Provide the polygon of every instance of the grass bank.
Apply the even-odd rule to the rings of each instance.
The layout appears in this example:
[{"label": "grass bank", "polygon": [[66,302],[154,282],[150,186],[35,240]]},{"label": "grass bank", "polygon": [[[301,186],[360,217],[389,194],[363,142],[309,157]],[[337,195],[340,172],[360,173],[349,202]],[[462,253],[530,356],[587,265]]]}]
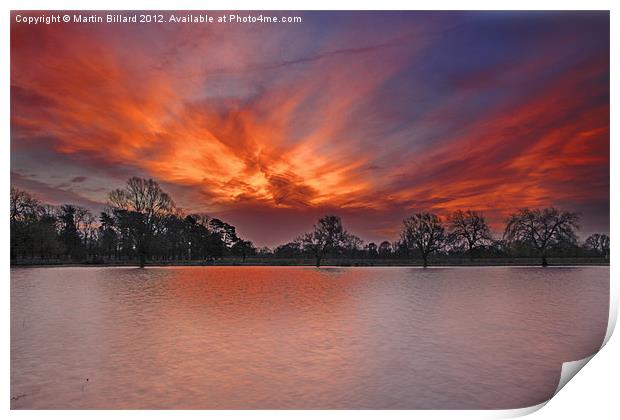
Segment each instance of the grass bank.
[{"label": "grass bank", "polygon": [[[146,266],[315,266],[314,259],[247,257],[245,261],[241,258],[229,257],[213,260],[177,260],[173,261],[157,260],[148,261]],[[541,258],[488,258],[471,260],[460,258],[438,258],[429,260],[429,266],[541,266]],[[11,266],[119,266],[137,266],[139,261],[125,260],[72,260],[50,259],[21,259],[11,261]],[[327,258],[322,261],[321,266],[359,267],[422,266],[422,259],[383,259],[379,258],[365,259],[349,259]],[[606,266],[610,263],[602,258],[590,257],[564,257],[560,258],[548,258],[549,266]]]}]

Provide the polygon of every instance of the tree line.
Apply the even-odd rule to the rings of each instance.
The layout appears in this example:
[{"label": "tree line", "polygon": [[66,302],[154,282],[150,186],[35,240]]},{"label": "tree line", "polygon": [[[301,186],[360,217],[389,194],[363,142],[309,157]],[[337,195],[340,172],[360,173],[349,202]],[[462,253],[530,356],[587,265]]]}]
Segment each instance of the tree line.
[{"label": "tree line", "polygon": [[124,188],[113,190],[108,197],[108,206],[97,218],[88,210],[77,205],[67,204],[55,207],[43,203],[25,191],[11,188],[11,259],[54,259],[100,261],[138,261],[142,268],[148,260],[165,261],[194,260],[208,260],[230,255],[247,256],[254,246],[237,235],[235,227],[219,219],[200,214],[185,215],[175,205],[173,200],[152,179],[131,178]]},{"label": "tree line", "polygon": [[438,215],[427,212],[417,213],[403,220],[400,239],[392,243],[385,241],[378,245],[372,242],[364,245],[362,240],[346,231],[339,216],[323,216],[309,233],[304,234],[294,241],[276,248],[273,253],[289,256],[312,254],[318,267],[326,256],[335,256],[358,258],[420,258],[424,267],[428,266],[430,257],[467,257],[471,262],[475,258],[512,257],[539,257],[543,266],[548,265],[547,257],[596,257],[609,261],[609,235],[594,233],[582,243],[578,242],[577,233],[579,217],[576,213],[564,211],[551,207],[543,209],[522,209],[512,214],[507,221],[502,238],[494,238],[483,215],[479,212],[471,210],[457,210],[443,221]]},{"label": "tree line", "polygon": [[609,235],[593,234],[580,244],[577,238],[579,214],[554,208],[534,209],[521,209],[508,217],[502,237],[494,237],[482,213],[472,210],[457,210],[444,219],[430,212],[416,213],[404,220],[399,238],[394,242],[367,243],[345,229],[340,218],[334,215],[322,216],[310,231],[287,243],[273,248],[257,248],[249,241],[239,237],[235,227],[219,219],[202,214],[184,214],[155,180],[133,177],[123,187],[109,192],[107,208],[96,217],[86,208],[70,204],[55,206],[47,205],[25,191],[11,187],[11,261],[56,259],[70,261],[111,262],[137,262],[142,268],[147,262],[210,261],[230,256],[240,257],[244,261],[251,256],[276,259],[312,259],[318,267],[328,258],[351,260],[360,259],[420,259],[426,268],[431,258],[454,257],[473,259],[507,257],[537,257],[545,267],[548,257],[596,257],[607,261],[609,257]]}]

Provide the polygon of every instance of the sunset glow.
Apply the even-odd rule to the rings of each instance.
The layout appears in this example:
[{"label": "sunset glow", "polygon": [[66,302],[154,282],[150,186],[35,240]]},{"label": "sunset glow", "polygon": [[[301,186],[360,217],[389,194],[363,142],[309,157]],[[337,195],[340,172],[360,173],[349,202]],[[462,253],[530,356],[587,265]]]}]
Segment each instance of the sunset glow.
[{"label": "sunset glow", "polygon": [[443,215],[460,208],[482,210],[494,229],[499,229],[508,213],[522,207],[557,206],[582,213],[583,234],[609,230],[609,13],[399,12],[366,13],[308,12],[297,24],[174,24],[162,25],[96,24],[30,25],[11,23],[11,183],[53,204],[70,202],[98,210],[104,206],[108,190],[121,186],[130,175],[156,178],[184,210],[221,217],[236,225],[241,235],[260,245],[274,245],[292,239],[309,227],[317,216],[336,211],[348,228],[367,241],[396,240],[403,217],[423,209]]}]

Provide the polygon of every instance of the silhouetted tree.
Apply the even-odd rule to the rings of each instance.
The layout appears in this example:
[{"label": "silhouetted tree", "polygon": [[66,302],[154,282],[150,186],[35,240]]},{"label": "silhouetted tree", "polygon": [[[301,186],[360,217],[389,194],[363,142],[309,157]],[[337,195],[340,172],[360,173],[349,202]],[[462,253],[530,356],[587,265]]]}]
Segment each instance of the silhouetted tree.
[{"label": "silhouetted tree", "polygon": [[264,246],[256,250],[256,252],[257,256],[262,257],[269,257],[273,255],[273,252],[269,247],[265,246]]},{"label": "silhouetted tree", "polygon": [[99,220],[99,233],[100,245],[104,253],[108,259],[111,259],[114,252],[116,252],[117,243],[118,239],[118,235],[115,229],[115,225],[114,218],[107,212],[101,212]]},{"label": "silhouetted tree", "polygon": [[610,239],[608,235],[595,233],[589,236],[585,241],[585,247],[597,253],[606,260],[609,258],[610,244]]},{"label": "silhouetted tree", "polygon": [[30,230],[32,237],[32,254],[42,258],[57,257],[62,251],[62,246],[58,239],[57,228],[57,221],[54,210],[51,206],[40,206],[38,218],[36,222],[31,224]]},{"label": "silhouetted tree", "polygon": [[343,241],[343,248],[349,258],[355,258],[362,249],[363,247],[363,240],[355,235],[350,233],[345,233]]},{"label": "silhouetted tree", "polygon": [[212,230],[219,235],[227,249],[231,249],[240,238],[237,236],[235,227],[217,218],[214,218],[209,221],[209,225]]},{"label": "silhouetted tree", "polygon": [[300,240],[296,240],[276,247],[273,252],[273,255],[279,258],[298,258],[302,256],[302,246]]},{"label": "silhouetted tree", "polygon": [[10,252],[11,258],[16,258],[18,255],[25,259],[27,255],[34,257],[35,252],[34,245],[36,241],[35,234],[40,218],[42,206],[38,199],[26,192],[12,187],[10,191],[10,239],[11,243]]},{"label": "silhouetted tree", "polygon": [[135,246],[136,238],[135,240],[137,230],[140,228],[135,213],[122,209],[114,208],[112,212],[115,221],[115,225],[118,232],[118,248],[121,256],[131,259],[135,256],[136,244]]},{"label": "silhouetted tree", "polygon": [[523,209],[513,214],[508,218],[504,235],[504,238],[510,242],[519,241],[532,247],[537,250],[541,259],[542,266],[547,266],[547,253],[549,249],[565,241],[570,241],[575,242],[576,235],[575,230],[578,229],[578,222],[579,218],[577,214],[571,212],[561,211],[552,207],[543,209]]},{"label": "silhouetted tree", "polygon": [[376,244],[377,243],[371,242],[367,245],[366,249],[368,257],[372,258],[376,258],[378,255],[378,248]]},{"label": "silhouetted tree", "polygon": [[304,234],[300,239],[303,250],[311,253],[314,257],[316,261],[316,266],[320,267],[321,260],[329,253],[337,251],[343,248],[346,242],[348,234],[344,229],[340,218],[336,216],[331,215],[320,218],[314,227],[312,232]]},{"label": "silhouetted tree", "polygon": [[466,245],[470,261],[473,260],[473,253],[476,248],[492,241],[490,230],[482,214],[471,210],[462,211],[458,210],[449,217],[450,236],[453,241],[462,242]]},{"label": "silhouetted tree", "polygon": [[437,215],[429,213],[417,213],[403,221],[403,230],[401,234],[402,241],[410,250],[415,249],[420,253],[423,259],[423,266],[428,267],[428,256],[441,249],[444,243],[445,237],[444,233],[445,229]]},{"label": "silhouetted tree", "polygon": [[410,251],[405,242],[401,240],[397,240],[392,243],[392,248],[393,252],[396,257],[405,258],[409,257]]},{"label": "silhouetted tree", "polygon": [[134,177],[128,180],[127,185],[123,188],[112,191],[109,195],[109,203],[113,207],[124,212],[124,219],[126,226],[133,238],[139,257],[140,267],[144,267],[146,260],[149,255],[149,248],[157,224],[175,208],[174,203],[167,193],[162,190],[157,182],[151,179],[145,179]]},{"label": "silhouetted tree", "polygon": [[251,241],[239,239],[232,247],[231,250],[234,255],[242,256],[242,261],[245,262],[247,256],[256,254],[256,249]]},{"label": "silhouetted tree", "polygon": [[92,257],[96,245],[97,237],[97,230],[95,226],[96,219],[88,209],[79,206],[75,206],[75,223],[81,242],[81,248],[78,253],[82,256],[86,255],[88,257]]},{"label": "silhouetted tree", "polygon": [[63,257],[73,259],[85,257],[93,259],[101,255],[109,260],[113,258],[132,260],[138,257],[142,266],[147,258],[157,258],[162,260],[195,259],[216,259],[228,253],[245,257],[255,254],[255,248],[249,241],[245,241],[237,236],[235,227],[221,220],[198,214],[185,215],[173,205],[172,201],[157,185],[154,181],[132,178],[124,189],[113,191],[110,195],[110,208],[101,213],[97,221],[86,208],[70,204],[57,207],[45,205],[26,192],[11,188],[11,258],[36,258]]},{"label": "silhouetted tree", "polygon": [[34,220],[39,216],[41,208],[41,204],[39,200],[27,192],[13,187],[10,188],[10,220],[12,224],[19,221]]},{"label": "silhouetted tree", "polygon": [[83,208],[79,210],[77,206],[66,204],[60,207],[58,211],[58,219],[60,226],[60,239],[64,247],[66,256],[70,258],[75,258],[81,256],[82,252],[82,241],[78,229],[78,212],[82,213]]},{"label": "silhouetted tree", "polygon": [[155,181],[132,177],[124,188],[110,192],[110,206],[96,220],[87,209],[68,203],[57,207],[44,204],[27,192],[11,187],[10,206],[10,245],[11,259],[61,258],[99,261],[101,256],[108,259],[132,261],[139,260],[142,267],[148,258],[164,261],[185,260],[213,260],[228,255],[242,256],[244,262],[249,255],[258,255],[264,258],[301,258],[312,256],[319,267],[326,256],[353,258],[374,257],[408,258],[421,256],[426,267],[432,254],[441,250],[448,255],[477,254],[486,257],[525,257],[540,256],[543,265],[547,265],[547,257],[574,257],[598,255],[607,260],[609,256],[609,235],[593,234],[582,244],[578,244],[576,234],[578,218],[576,214],[553,209],[521,210],[510,216],[502,240],[493,240],[483,216],[475,211],[457,211],[448,218],[450,231],[447,238],[440,219],[431,213],[419,213],[403,221],[403,229],[400,240],[391,244],[385,240],[378,246],[372,242],[365,247],[362,240],[344,229],[338,216],[326,216],[319,219],[313,230],[294,241],[277,247],[272,252],[268,247],[257,250],[251,242],[239,237],[235,227],[222,220],[199,214],[185,215],[161,189]]},{"label": "silhouetted tree", "polygon": [[385,258],[390,256],[392,252],[392,247],[389,241],[382,241],[378,248],[378,253],[381,257]]}]

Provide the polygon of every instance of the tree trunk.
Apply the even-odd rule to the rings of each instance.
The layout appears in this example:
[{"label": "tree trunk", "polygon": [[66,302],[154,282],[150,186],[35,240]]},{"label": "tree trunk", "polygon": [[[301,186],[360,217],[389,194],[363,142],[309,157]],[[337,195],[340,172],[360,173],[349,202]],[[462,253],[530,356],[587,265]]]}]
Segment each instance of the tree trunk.
[{"label": "tree trunk", "polygon": [[144,252],[140,252],[139,260],[140,262],[140,268],[144,268],[145,266],[146,256]]},{"label": "tree trunk", "polygon": [[426,268],[428,265],[427,255],[423,255],[423,268]]},{"label": "tree trunk", "polygon": [[316,266],[317,268],[320,267],[321,258],[320,256],[316,256]]},{"label": "tree trunk", "polygon": [[547,260],[546,255],[543,254],[542,257],[542,267],[547,267],[548,265],[548,264]]}]

